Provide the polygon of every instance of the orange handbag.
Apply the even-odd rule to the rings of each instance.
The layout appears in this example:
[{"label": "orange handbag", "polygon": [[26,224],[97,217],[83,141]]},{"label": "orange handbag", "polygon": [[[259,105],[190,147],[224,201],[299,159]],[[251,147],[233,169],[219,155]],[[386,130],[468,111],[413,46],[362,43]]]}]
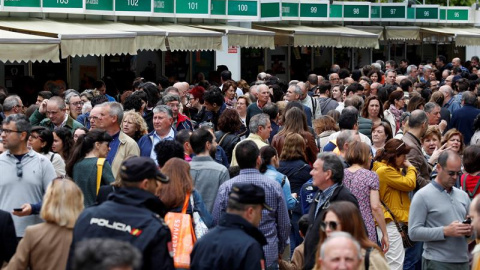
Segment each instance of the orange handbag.
[{"label": "orange handbag", "polygon": [[194,229],[192,223],[192,219],[190,215],[186,213],[189,201],[190,193],[187,193],[183,207],[181,213],[169,212],[166,215],[164,219],[170,229],[172,237],[173,256],[175,268],[190,268],[190,254],[196,241]]}]

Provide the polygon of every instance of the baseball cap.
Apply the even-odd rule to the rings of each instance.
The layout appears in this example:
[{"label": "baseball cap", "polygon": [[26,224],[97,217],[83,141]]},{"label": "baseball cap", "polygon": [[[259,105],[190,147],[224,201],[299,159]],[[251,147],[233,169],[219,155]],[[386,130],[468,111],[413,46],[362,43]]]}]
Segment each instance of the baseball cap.
[{"label": "baseball cap", "polygon": [[265,199],[265,192],[263,188],[253,184],[249,183],[237,183],[233,185],[231,190],[229,194],[229,198],[238,202],[242,204],[261,204],[266,210],[272,211],[272,208],[266,204]]},{"label": "baseball cap", "polygon": [[120,173],[123,181],[130,182],[140,182],[147,178],[154,179],[164,183],[169,183],[169,178],[160,172],[154,161],[148,157],[133,157],[126,160],[122,163]]}]

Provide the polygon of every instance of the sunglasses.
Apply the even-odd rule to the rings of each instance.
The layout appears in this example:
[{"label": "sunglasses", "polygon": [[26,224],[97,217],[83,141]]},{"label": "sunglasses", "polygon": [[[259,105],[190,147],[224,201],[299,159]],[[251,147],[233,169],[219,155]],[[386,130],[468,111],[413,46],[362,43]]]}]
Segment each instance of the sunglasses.
[{"label": "sunglasses", "polygon": [[458,171],[447,171],[447,174],[450,176],[454,176],[456,175],[461,176],[463,172],[461,171],[456,172]]},{"label": "sunglasses", "polygon": [[23,167],[20,161],[19,160],[16,164],[17,172],[17,176],[21,178],[23,175]]},{"label": "sunglasses", "polygon": [[336,231],[338,227],[338,223],[333,221],[327,222],[323,222],[323,220],[320,224],[320,226],[321,230],[325,232],[327,228],[327,227],[331,227],[329,228],[333,231]]}]

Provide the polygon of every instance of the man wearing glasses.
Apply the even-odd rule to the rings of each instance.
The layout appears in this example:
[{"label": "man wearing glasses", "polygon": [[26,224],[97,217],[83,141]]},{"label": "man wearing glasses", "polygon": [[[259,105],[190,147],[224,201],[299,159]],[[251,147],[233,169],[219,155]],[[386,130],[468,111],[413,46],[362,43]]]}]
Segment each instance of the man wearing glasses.
[{"label": "man wearing glasses", "polygon": [[76,129],[84,126],[71,117],[67,112],[66,103],[61,97],[55,96],[48,100],[44,100],[40,105],[38,109],[31,115],[29,120],[32,125],[38,125],[46,127],[53,131],[53,130],[57,128],[64,127],[68,128],[73,133],[75,129]]},{"label": "man wearing glasses", "polygon": [[15,114],[23,114],[24,112],[24,106],[21,99],[18,95],[10,95],[4,100],[3,107],[3,113],[5,117],[5,118],[10,115]]},{"label": "man wearing glasses", "polygon": [[[27,148],[27,141],[29,136],[31,125],[24,115],[19,114],[15,114],[7,117],[3,122],[1,132],[1,137],[6,151],[0,155],[0,167],[2,171],[2,175],[0,178],[0,209],[12,213],[16,210],[16,212],[22,212],[22,206],[26,203],[36,203],[41,201],[47,186],[56,176],[54,168],[51,162],[45,157],[37,153],[31,149]],[[23,237],[24,233],[26,227],[32,225],[43,222],[38,215],[30,215],[23,217],[13,216],[17,237]]]},{"label": "man wearing glasses", "polygon": [[462,174],[461,168],[462,164],[461,157],[456,153],[450,150],[446,150],[439,156],[437,167],[438,175],[433,181],[415,194],[411,203],[409,217],[409,232],[410,238],[414,241],[424,241],[424,251],[422,257],[422,269],[426,270],[443,269],[461,269],[465,270],[469,269],[469,256],[467,240],[472,234],[471,218],[467,218],[468,211],[470,204],[470,199],[464,191],[454,187],[458,176]]}]

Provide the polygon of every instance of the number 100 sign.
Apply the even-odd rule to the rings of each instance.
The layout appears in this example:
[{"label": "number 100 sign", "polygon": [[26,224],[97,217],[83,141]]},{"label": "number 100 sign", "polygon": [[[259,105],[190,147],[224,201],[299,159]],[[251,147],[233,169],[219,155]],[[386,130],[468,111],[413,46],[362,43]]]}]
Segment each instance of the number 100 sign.
[{"label": "number 100 sign", "polygon": [[258,14],[258,2],[256,1],[243,1],[229,0],[228,3],[228,8],[227,8],[229,17],[230,16],[257,16]]}]

